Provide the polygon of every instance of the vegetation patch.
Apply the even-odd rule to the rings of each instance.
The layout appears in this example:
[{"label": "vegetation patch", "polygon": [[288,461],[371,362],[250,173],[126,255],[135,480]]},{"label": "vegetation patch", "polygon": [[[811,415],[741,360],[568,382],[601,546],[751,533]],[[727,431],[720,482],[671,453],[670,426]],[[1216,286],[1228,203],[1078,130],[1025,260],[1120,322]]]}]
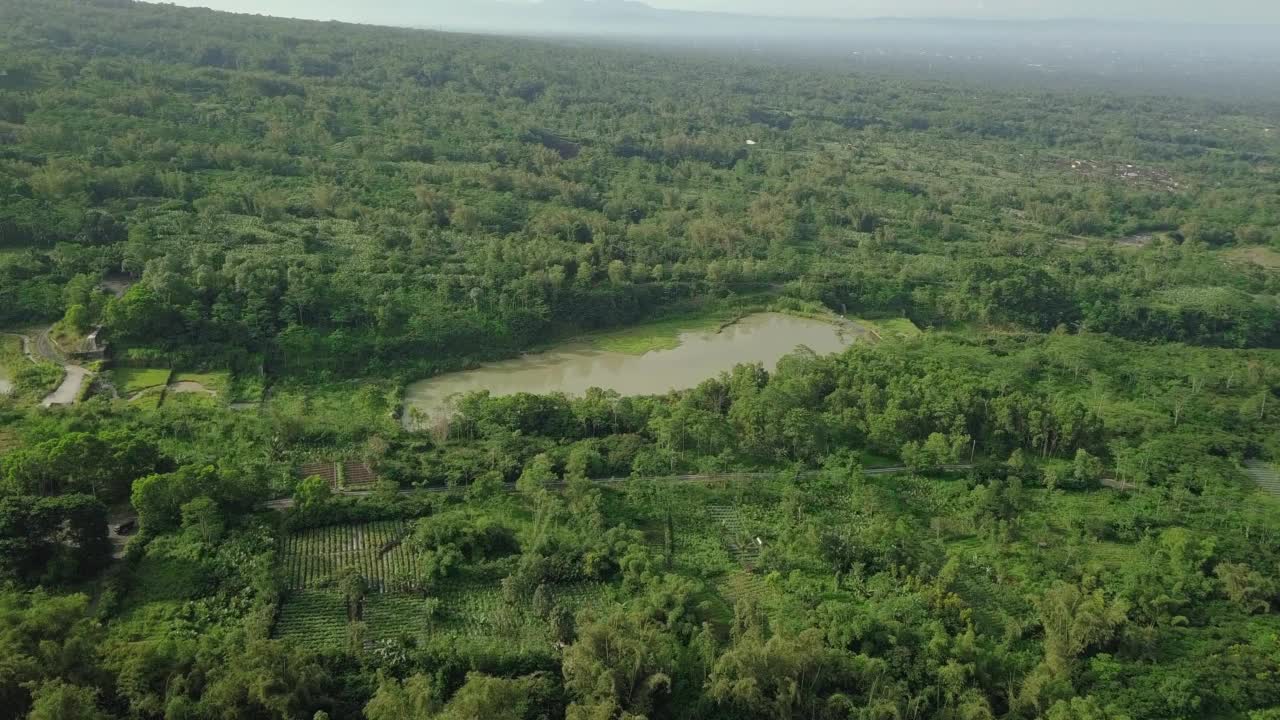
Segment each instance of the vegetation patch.
[{"label": "vegetation patch", "polygon": [[1232,262],[1251,264],[1270,270],[1280,270],[1280,251],[1268,247],[1258,246],[1236,248],[1225,252],[1223,256]]},{"label": "vegetation patch", "polygon": [[198,392],[202,389],[220,398],[224,398],[228,396],[231,383],[231,377],[229,372],[208,372],[200,373],[185,371],[174,372],[169,384],[173,386],[188,382],[192,391]]},{"label": "vegetation patch", "polygon": [[587,338],[592,347],[605,351],[636,355],[642,355],[649,352],[674,349],[679,346],[681,333],[703,331],[714,331],[732,322],[744,313],[737,310],[722,311],[672,318],[591,336]]},{"label": "vegetation patch", "polygon": [[419,573],[417,554],[404,542],[412,527],[401,520],[374,523],[325,527],[303,531],[285,538],[280,551],[282,569],[288,590],[333,589],[340,571],[349,566],[358,570],[372,588],[379,592],[415,589]]},{"label": "vegetation patch", "polygon": [[919,336],[922,332],[909,318],[886,318],[876,319],[854,318],[854,322],[873,328],[881,338],[890,337],[909,338]]},{"label": "vegetation patch", "polygon": [[171,374],[170,369],[121,367],[111,370],[111,378],[118,392],[124,397],[129,398],[148,390],[159,390],[168,384]]}]

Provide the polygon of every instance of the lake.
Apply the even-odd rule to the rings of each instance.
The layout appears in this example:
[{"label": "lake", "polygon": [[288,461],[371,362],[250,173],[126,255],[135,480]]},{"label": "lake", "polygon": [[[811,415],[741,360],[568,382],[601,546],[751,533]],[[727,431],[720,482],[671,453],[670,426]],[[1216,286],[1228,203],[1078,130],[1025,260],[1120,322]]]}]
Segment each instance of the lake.
[{"label": "lake", "polygon": [[551,351],[488,364],[470,370],[445,374],[409,384],[405,398],[405,423],[412,423],[411,409],[416,408],[432,421],[448,416],[452,409],[451,398],[483,389],[496,396],[520,393],[580,395],[593,386],[627,395],[649,395],[690,388],[741,363],[761,363],[771,371],[780,359],[802,345],[821,355],[841,351],[862,333],[856,327],[778,313],[751,314],[719,330],[688,331],[680,334],[678,347],[636,355],[599,350],[586,343],[573,343]]}]

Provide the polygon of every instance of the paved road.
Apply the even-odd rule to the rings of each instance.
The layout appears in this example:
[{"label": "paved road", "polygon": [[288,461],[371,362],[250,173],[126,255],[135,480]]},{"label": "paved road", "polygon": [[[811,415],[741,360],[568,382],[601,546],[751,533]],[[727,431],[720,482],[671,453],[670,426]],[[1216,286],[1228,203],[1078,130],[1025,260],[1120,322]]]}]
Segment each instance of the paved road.
[{"label": "paved road", "polygon": [[[701,474],[697,474],[651,477],[644,480],[702,483],[761,480],[776,478],[783,472]],[[911,469],[904,466],[885,467],[865,469],[863,473],[869,476],[882,476],[907,472]],[[405,488],[399,491],[403,495],[423,493],[440,493],[449,492],[450,488],[442,486]],[[293,498],[281,498],[264,503],[265,508],[279,510],[285,510],[293,507],[294,503]],[[624,477],[613,477],[593,480],[596,485],[615,486],[628,482],[632,478]],[[337,493],[349,497],[365,497],[373,494],[373,491],[361,490],[344,490]],[[973,466],[969,464],[943,465],[941,470],[954,471],[969,469]],[[553,489],[562,489],[568,484],[562,481],[549,485]],[[806,471],[801,473],[802,478],[816,476],[820,471]],[[517,489],[515,483],[506,483],[506,489],[513,492]]]}]

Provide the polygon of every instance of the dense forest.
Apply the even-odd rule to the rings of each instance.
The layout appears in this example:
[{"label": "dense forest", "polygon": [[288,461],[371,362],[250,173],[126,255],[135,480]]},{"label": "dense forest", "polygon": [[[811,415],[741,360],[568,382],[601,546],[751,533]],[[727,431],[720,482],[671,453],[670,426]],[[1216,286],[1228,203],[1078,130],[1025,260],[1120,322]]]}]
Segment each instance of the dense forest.
[{"label": "dense forest", "polygon": [[[1272,97],[1234,103],[1170,96],[1016,88],[694,54],[286,20],[112,0],[0,0],[0,714],[0,719],[441,719],[1274,720],[1280,717],[1280,111]],[[747,363],[665,395],[468,393],[446,423],[415,427],[405,400],[408,382],[598,333],[741,315],[762,308],[873,329],[843,352],[824,356],[800,347],[773,367]]]}]

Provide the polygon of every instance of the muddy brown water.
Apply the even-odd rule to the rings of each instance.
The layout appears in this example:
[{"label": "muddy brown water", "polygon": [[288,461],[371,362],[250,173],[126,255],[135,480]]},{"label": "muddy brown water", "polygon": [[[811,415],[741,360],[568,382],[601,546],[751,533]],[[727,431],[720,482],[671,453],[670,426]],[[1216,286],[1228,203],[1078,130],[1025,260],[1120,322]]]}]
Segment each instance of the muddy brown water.
[{"label": "muddy brown water", "polygon": [[580,395],[592,387],[615,391],[622,395],[649,395],[690,388],[741,363],[760,363],[772,370],[780,359],[803,345],[819,355],[839,352],[861,334],[854,327],[777,313],[752,314],[718,331],[710,330],[680,333],[678,347],[635,355],[595,349],[585,344],[572,344],[549,352],[525,355],[519,358],[487,364],[471,370],[446,374],[409,384],[405,397],[405,424],[412,427],[416,409],[430,422],[450,415],[458,396],[485,389],[497,397],[519,393]]}]

